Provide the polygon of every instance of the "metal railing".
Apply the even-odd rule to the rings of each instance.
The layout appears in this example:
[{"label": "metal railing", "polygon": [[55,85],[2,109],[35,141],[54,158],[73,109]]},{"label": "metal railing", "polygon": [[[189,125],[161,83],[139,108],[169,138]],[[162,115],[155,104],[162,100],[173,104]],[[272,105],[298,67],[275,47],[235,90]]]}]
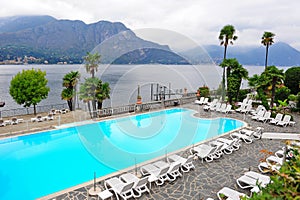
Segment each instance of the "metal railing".
[{"label": "metal railing", "polygon": [[[6,110],[0,110],[0,117],[10,117],[15,116],[26,115],[33,114],[34,113],[34,109],[33,107],[30,107],[26,108],[21,108]],[[57,104],[41,106],[36,106],[36,112],[38,113],[42,113],[47,112],[47,113],[52,109],[57,109],[59,110],[68,108],[66,103],[62,104]]]}]

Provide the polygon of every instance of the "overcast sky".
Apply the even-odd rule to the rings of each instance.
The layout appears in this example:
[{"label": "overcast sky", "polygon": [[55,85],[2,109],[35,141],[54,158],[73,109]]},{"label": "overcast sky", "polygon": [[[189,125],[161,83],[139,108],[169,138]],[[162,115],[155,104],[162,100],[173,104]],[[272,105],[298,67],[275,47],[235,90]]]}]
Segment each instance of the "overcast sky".
[{"label": "overcast sky", "polygon": [[[141,33],[136,29],[153,30],[164,29],[174,32],[186,37],[200,45],[209,44],[219,45],[218,37],[220,29],[225,25],[230,24],[234,25],[237,31],[238,39],[235,45],[245,46],[250,45],[261,46],[260,41],[264,31],[270,31],[276,34],[275,38],[275,42],[285,42],[300,50],[300,0],[197,0],[24,0],[8,0],[1,2],[0,15],[2,17],[17,15],[50,15],[58,19],[82,20],[86,23],[93,23],[102,20],[106,20],[114,22],[121,22],[134,31]],[[180,43],[180,40],[174,40],[166,34],[162,34],[158,37],[160,43],[164,43],[162,39],[171,42]],[[149,30],[147,36],[151,35]]]}]

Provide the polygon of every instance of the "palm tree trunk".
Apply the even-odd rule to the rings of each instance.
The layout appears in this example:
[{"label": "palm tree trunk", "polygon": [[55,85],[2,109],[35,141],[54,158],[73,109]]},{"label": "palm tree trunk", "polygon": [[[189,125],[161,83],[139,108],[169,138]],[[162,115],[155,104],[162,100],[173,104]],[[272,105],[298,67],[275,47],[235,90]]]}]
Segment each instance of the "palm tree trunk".
[{"label": "palm tree trunk", "polygon": [[77,83],[74,87],[74,98],[72,106],[72,111],[75,110],[76,110],[76,106],[77,96]]},{"label": "palm tree trunk", "polygon": [[268,55],[268,51],[269,45],[267,43],[266,47],[266,51],[265,64],[265,71],[267,67]]},{"label": "palm tree trunk", "polygon": [[275,95],[275,90],[277,79],[275,76],[272,81],[272,86],[271,101],[271,108],[273,108],[274,101]]},{"label": "palm tree trunk", "polygon": [[89,113],[91,118],[93,118],[93,116],[91,110],[90,101],[87,102],[88,106]]},{"label": "palm tree trunk", "polygon": [[[225,101],[225,67],[223,67],[222,83],[222,101]],[[227,49],[227,45],[225,45],[224,55],[224,59],[223,60],[227,59],[226,58]]]},{"label": "palm tree trunk", "polygon": [[102,101],[98,101],[97,104],[98,110],[101,109],[102,109],[102,103],[103,105]]},{"label": "palm tree trunk", "polygon": [[34,103],[33,107],[34,105],[34,115],[36,115],[36,105]]}]

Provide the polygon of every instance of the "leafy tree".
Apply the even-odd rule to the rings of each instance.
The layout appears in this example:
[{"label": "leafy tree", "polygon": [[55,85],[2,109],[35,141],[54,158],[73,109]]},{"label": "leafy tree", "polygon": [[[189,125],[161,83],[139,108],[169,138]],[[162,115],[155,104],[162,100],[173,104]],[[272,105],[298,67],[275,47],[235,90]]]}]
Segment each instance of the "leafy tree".
[{"label": "leafy tree", "polygon": [[10,94],[15,101],[19,104],[24,104],[24,107],[30,107],[32,104],[34,107],[34,113],[36,116],[36,106],[39,102],[47,97],[50,90],[50,88],[46,86],[48,81],[45,77],[47,73],[40,70],[41,69],[35,70],[36,69],[32,69],[30,70],[23,70],[13,77],[10,84]]},{"label": "leafy tree", "polygon": [[262,39],[261,43],[265,46],[266,46],[266,50],[265,65],[265,71],[267,67],[268,54],[269,46],[270,46],[274,43],[274,39],[273,41],[275,34],[271,32],[264,32],[264,33],[261,39]]},{"label": "leafy tree", "polygon": [[74,95],[75,97],[76,95],[76,86],[80,77],[80,73],[77,71],[71,71],[63,77],[63,81],[62,85],[66,88],[62,91],[61,95],[62,99],[67,101],[70,111],[73,111],[75,107],[75,103],[76,105],[75,98],[73,102]]},{"label": "leafy tree", "polygon": [[95,72],[97,72],[98,67],[100,63],[101,54],[100,56],[98,52],[97,52],[93,54],[92,54],[88,52],[86,56],[84,57],[85,63],[86,61],[85,65],[86,71],[91,74],[92,78],[96,77],[95,76]]},{"label": "leafy tree", "polygon": [[[235,29],[233,25],[225,25],[221,30],[219,36],[219,40],[221,41],[220,45],[223,46],[224,46],[224,61],[226,58],[227,51],[227,47],[230,43],[231,44],[233,45],[233,41],[237,40],[239,38],[235,35]],[[223,67],[222,84],[222,92],[223,90],[222,97],[223,102],[225,98],[225,67]]]},{"label": "leafy tree", "polygon": [[208,97],[210,93],[209,90],[210,89],[206,86],[201,86],[203,87],[199,87],[198,91],[199,91],[201,96],[204,97]]},{"label": "leafy tree", "polygon": [[227,92],[228,98],[230,105],[232,102],[233,98],[237,99],[238,97],[239,92],[241,84],[243,78],[248,78],[248,71],[244,68],[242,66],[235,58],[231,59],[224,59],[222,63],[220,64],[224,69],[227,68]]},{"label": "leafy tree", "polygon": [[267,99],[266,93],[268,86],[267,86],[268,84],[264,78],[264,76],[262,75],[254,74],[253,76],[248,79],[248,84],[256,90],[258,98],[259,99],[262,101],[262,105],[268,110],[269,110],[269,105]]},{"label": "leafy tree", "polygon": [[294,67],[287,69],[285,73],[285,81],[284,79],[285,86],[286,86],[291,90],[291,94],[295,94],[296,95],[299,91],[300,93],[300,67]]},{"label": "leafy tree", "polygon": [[279,103],[279,101],[283,101],[286,100],[288,101],[290,93],[290,89],[284,86],[279,88],[275,91],[275,103]]}]

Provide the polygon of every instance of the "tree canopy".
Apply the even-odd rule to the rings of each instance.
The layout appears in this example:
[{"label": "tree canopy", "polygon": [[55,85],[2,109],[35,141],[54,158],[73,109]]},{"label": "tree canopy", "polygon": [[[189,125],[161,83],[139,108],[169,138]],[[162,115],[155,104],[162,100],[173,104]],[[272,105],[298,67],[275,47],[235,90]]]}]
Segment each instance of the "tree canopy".
[{"label": "tree canopy", "polygon": [[248,78],[248,71],[237,61],[238,60],[234,58],[232,59],[224,59],[222,63],[219,65],[222,66],[224,69],[226,66],[227,70],[227,91],[229,103],[232,103],[233,98],[237,99],[241,85],[242,79],[244,79]]},{"label": "tree canopy", "polygon": [[86,71],[91,74],[92,78],[96,77],[95,76],[95,72],[97,72],[98,66],[100,63],[100,61],[101,55],[97,52],[93,54],[92,54],[88,52],[86,56],[85,55],[84,59],[86,63],[85,62]]},{"label": "tree canopy", "polygon": [[46,86],[48,81],[45,77],[47,73],[40,70],[41,69],[35,70],[36,69],[32,69],[30,70],[23,70],[13,77],[10,83],[10,94],[15,101],[19,104],[22,105],[23,103],[24,107],[30,107],[32,104],[34,107],[34,114],[36,114],[36,105],[42,100],[48,97],[48,92],[49,94],[50,88]]},{"label": "tree canopy", "polygon": [[293,67],[286,70],[285,74],[285,78],[284,82],[287,87],[291,90],[291,94],[295,94],[295,95],[299,93],[300,91],[300,67]]}]

